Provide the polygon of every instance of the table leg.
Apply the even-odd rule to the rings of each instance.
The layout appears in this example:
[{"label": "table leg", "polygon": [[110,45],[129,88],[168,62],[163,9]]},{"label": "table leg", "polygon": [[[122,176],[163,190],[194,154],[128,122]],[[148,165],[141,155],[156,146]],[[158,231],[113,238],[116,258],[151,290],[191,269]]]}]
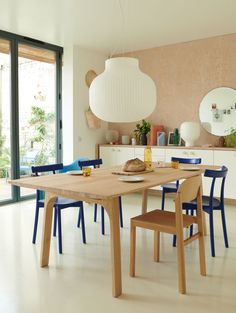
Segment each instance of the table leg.
[{"label": "table leg", "polygon": [[41,247],[41,256],[40,261],[41,267],[43,267],[48,266],[49,260],[50,247],[51,237],[52,216],[53,212],[53,208],[55,199],[55,195],[50,193],[46,192],[45,197],[44,211],[43,222],[42,240]]},{"label": "table leg", "polygon": [[147,200],[148,190],[146,189],[142,191],[142,214],[146,213],[147,211]]},{"label": "table leg", "polygon": [[112,293],[114,297],[118,297],[121,295],[122,291],[121,267],[121,256],[120,237],[119,214],[119,197],[109,200],[104,204],[104,208],[105,208],[109,217],[110,223],[110,237],[111,251],[112,273]]}]

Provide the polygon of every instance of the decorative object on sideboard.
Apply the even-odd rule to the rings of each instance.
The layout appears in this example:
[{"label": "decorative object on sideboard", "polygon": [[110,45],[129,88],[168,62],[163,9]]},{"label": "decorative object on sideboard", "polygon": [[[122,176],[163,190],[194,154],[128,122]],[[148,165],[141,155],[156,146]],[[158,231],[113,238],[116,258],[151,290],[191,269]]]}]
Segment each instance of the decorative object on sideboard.
[{"label": "decorative object on sideboard", "polygon": [[222,135],[220,138],[219,136],[218,142],[218,146],[221,147],[225,147],[225,139]]},{"label": "decorative object on sideboard", "polygon": [[151,124],[143,119],[141,122],[136,124],[136,129],[135,127],[134,133],[136,133],[139,138],[141,146],[142,145],[147,145],[147,135],[150,131],[151,127]]},{"label": "decorative object on sideboard", "polygon": [[169,146],[170,145],[174,145],[174,132],[169,132],[168,134],[167,145]]},{"label": "decorative object on sideboard", "polygon": [[124,145],[129,145],[130,143],[130,136],[126,135],[122,135],[121,138],[121,143]]},{"label": "decorative object on sideboard", "polygon": [[236,90],[232,88],[226,87],[220,87],[212,90],[205,95],[202,100],[199,107],[199,116],[201,123],[202,127],[210,133],[214,135],[221,136],[225,136],[230,134],[230,128],[235,127],[236,113]]},{"label": "decorative object on sideboard", "polygon": [[138,59],[125,57],[118,57],[106,60],[105,67],[105,71],[94,79],[89,90],[89,100],[92,112],[101,119],[110,122],[133,122],[147,117],[154,111],[156,104],[156,86],[152,79],[147,75],[140,71]]},{"label": "decorative object on sideboard", "polygon": [[181,138],[185,141],[185,146],[194,146],[194,142],[199,138],[200,134],[200,127],[199,123],[195,122],[191,122],[185,121],[187,122],[183,122],[180,127],[180,134]]},{"label": "decorative object on sideboard", "polygon": [[230,131],[230,133],[224,137],[225,141],[226,148],[227,147],[231,147],[236,148],[236,128],[231,128]]},{"label": "decorative object on sideboard", "polygon": [[157,144],[157,133],[161,131],[164,131],[164,126],[162,125],[151,125],[150,136],[150,145],[152,146]]},{"label": "decorative object on sideboard", "polygon": [[134,137],[131,138],[131,143],[132,145],[136,145],[136,138]]},{"label": "decorative object on sideboard", "polygon": [[174,128],[173,135],[174,133],[173,138],[173,145],[178,146],[181,144],[181,139],[180,134],[178,128]]},{"label": "decorative object on sideboard", "polygon": [[106,141],[107,143],[112,144],[116,143],[119,137],[119,132],[115,130],[107,130],[105,134]]},{"label": "decorative object on sideboard", "polygon": [[158,132],[157,135],[157,146],[165,146],[166,144],[166,133],[164,132]]}]

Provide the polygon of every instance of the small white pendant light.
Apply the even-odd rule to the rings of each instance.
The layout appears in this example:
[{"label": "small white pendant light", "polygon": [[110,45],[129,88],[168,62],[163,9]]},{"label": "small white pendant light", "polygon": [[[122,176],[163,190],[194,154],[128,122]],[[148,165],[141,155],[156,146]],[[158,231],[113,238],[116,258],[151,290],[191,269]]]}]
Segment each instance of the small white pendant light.
[{"label": "small white pendant light", "polygon": [[89,90],[89,97],[90,107],[93,113],[102,120],[110,122],[136,122],[149,116],[153,111],[156,105],[156,87],[152,79],[147,75],[140,71],[138,59],[127,57],[119,57],[106,60],[105,67],[105,71],[94,79]]}]

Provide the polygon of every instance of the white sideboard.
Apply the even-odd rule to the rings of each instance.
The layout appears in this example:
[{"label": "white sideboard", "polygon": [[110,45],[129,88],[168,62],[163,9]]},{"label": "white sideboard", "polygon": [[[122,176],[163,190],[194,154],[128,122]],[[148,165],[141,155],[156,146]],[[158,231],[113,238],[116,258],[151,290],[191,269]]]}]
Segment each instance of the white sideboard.
[{"label": "white sideboard", "polygon": [[[170,162],[172,156],[187,158],[198,158],[198,157],[202,159],[202,164],[217,165],[224,165],[228,167],[229,171],[226,180],[225,193],[225,197],[229,199],[236,199],[236,149],[222,148],[201,148],[195,147],[191,148],[181,147],[172,147],[168,146],[166,147],[162,147],[152,146],[152,158],[155,162],[159,161]],[[103,164],[110,166],[124,164],[128,160],[136,157],[143,160],[144,156],[144,146],[133,146],[129,145],[125,146],[115,145],[99,145],[99,155],[103,160]],[[211,181],[207,178],[203,178],[203,188],[204,194],[209,194],[210,185]],[[219,186],[216,187],[219,189]],[[219,194],[217,191],[217,195]]]},{"label": "white sideboard", "polygon": [[104,164],[108,166],[111,166],[124,164],[127,160],[134,158],[134,148],[130,146],[120,147],[122,146],[117,146],[113,145],[115,146],[100,146],[99,149],[99,154],[103,161],[103,165]]},{"label": "white sideboard", "polygon": [[236,150],[234,151],[226,151],[228,152],[222,151],[214,151],[214,164],[217,165],[225,165],[228,169],[228,173],[225,184],[225,197],[228,198],[232,199],[236,199]]}]

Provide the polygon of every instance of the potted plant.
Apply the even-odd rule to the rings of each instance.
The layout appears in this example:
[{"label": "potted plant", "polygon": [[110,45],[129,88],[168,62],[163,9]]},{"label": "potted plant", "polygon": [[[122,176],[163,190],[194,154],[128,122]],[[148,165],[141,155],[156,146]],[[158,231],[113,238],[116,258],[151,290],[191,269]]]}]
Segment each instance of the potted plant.
[{"label": "potted plant", "polygon": [[230,133],[231,134],[229,134],[224,137],[225,139],[225,143],[226,147],[231,147],[236,148],[236,130],[235,128],[231,128]]},{"label": "potted plant", "polygon": [[151,127],[151,124],[148,122],[144,120],[141,121],[143,122],[136,124],[136,129],[134,131],[135,135],[136,133],[137,135],[140,140],[140,144],[143,145],[147,145],[147,135],[150,131]]}]

